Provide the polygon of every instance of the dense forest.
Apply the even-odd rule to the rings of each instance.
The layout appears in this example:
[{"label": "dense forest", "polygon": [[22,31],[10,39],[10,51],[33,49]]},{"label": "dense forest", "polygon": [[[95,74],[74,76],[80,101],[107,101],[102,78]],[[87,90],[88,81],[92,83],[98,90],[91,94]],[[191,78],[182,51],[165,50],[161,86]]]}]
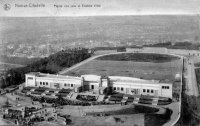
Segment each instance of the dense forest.
[{"label": "dense forest", "polygon": [[199,50],[200,44],[196,43],[186,42],[178,42],[174,43],[170,42],[166,42],[164,43],[160,43],[154,44],[144,45],[147,47],[163,47],[171,49],[180,49],[195,50]]},{"label": "dense forest", "polygon": [[51,55],[47,58],[43,58],[32,63],[24,67],[16,68],[11,69],[6,72],[5,75],[0,78],[0,88],[4,88],[13,85],[18,85],[24,82],[25,80],[25,74],[31,72],[40,72],[54,74],[65,68],[69,67],[86,59],[90,57],[91,57],[91,53],[89,53],[88,49],[82,48],[78,48],[80,49],[74,48],[76,49],[70,49],[58,52],[58,53]]}]

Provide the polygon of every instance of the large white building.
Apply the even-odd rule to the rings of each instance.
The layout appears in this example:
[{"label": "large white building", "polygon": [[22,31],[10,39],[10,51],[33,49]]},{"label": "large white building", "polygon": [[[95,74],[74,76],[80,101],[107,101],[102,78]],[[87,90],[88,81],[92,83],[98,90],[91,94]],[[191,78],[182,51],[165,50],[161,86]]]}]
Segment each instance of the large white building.
[{"label": "large white building", "polygon": [[102,94],[106,91],[109,91],[109,89],[115,90],[117,92],[134,95],[148,95],[158,97],[165,97],[172,98],[172,84],[168,83],[160,83],[159,81],[153,80],[147,80],[136,78],[128,77],[116,76],[112,76],[104,77],[96,75],[83,75],[80,77],[69,76],[59,75],[47,74],[36,72],[32,72],[27,74],[26,75],[26,81],[25,86],[38,87],[46,87],[56,89],[72,89],[76,92],[91,91]]}]

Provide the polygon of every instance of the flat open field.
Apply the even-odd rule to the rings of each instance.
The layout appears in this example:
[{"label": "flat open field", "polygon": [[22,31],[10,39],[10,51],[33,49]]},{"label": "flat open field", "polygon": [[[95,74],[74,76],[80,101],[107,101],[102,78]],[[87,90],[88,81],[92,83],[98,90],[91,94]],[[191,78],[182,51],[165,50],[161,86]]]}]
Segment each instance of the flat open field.
[{"label": "flat open field", "polygon": [[[174,79],[176,73],[180,72],[181,68],[181,64],[180,59],[175,58],[169,59],[165,61],[159,62],[158,61],[161,58],[153,59],[157,61],[148,60],[150,59],[145,59],[145,62],[142,62],[143,59],[138,61],[134,60],[126,60],[125,61],[113,60],[116,59],[112,57],[112,60],[108,60],[108,55],[104,57],[98,58],[91,61],[83,65],[65,73],[67,75],[78,75],[76,76],[87,74],[92,74],[106,76],[125,76],[132,77],[141,78],[149,80],[155,79],[156,80],[160,80],[163,82],[172,82]],[[133,59],[134,55],[130,57]],[[120,56],[121,55],[116,56],[119,58]],[[125,57],[120,57],[123,58]]]}]

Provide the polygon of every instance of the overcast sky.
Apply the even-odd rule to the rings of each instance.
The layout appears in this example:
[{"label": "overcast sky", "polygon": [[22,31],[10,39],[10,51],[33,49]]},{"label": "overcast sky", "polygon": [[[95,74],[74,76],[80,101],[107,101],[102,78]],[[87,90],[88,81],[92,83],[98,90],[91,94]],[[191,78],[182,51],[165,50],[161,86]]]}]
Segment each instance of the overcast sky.
[{"label": "overcast sky", "polygon": [[[200,13],[200,0],[0,0],[1,7],[0,10],[0,16],[83,16],[104,15],[133,15],[164,14],[195,14]],[[65,5],[73,5],[92,4],[90,5],[98,4],[102,6],[100,7],[91,7],[93,8],[79,7],[74,8],[66,7],[58,8],[54,7],[54,4]],[[39,4],[44,4],[45,6],[44,8],[24,7],[16,7],[15,4],[20,4],[25,5],[30,3]],[[11,5],[11,9],[7,11],[4,10],[3,6],[7,3]]]}]

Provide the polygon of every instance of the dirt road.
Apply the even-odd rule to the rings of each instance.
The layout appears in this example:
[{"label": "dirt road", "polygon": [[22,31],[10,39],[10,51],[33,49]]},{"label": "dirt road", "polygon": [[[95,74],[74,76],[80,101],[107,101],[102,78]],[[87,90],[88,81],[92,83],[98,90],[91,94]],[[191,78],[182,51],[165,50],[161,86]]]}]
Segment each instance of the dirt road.
[{"label": "dirt road", "polygon": [[199,96],[199,93],[197,83],[195,71],[194,63],[192,59],[189,59],[186,64],[187,66],[187,77],[186,81],[187,89],[186,94],[192,96],[190,95]]}]

